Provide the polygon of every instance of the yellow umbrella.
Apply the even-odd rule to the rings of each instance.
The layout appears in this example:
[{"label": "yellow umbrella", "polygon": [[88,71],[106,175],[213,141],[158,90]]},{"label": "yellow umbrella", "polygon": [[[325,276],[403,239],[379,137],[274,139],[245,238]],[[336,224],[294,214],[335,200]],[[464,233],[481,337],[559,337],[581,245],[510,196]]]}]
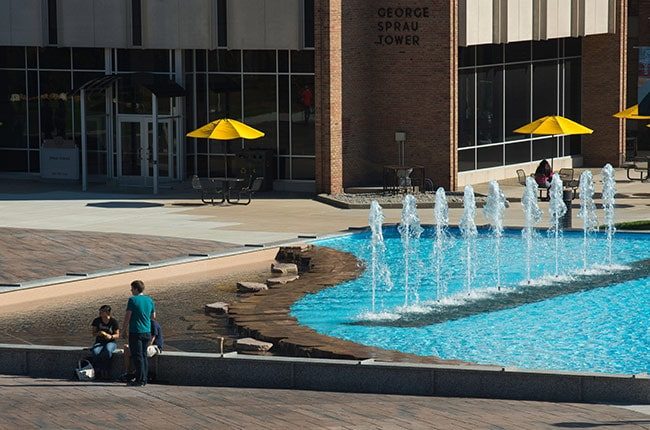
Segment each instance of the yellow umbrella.
[{"label": "yellow umbrella", "polygon": [[637,104],[613,115],[613,117],[624,119],[632,119],[643,120],[650,119],[650,116],[645,116],[639,115],[638,111],[639,105]]},{"label": "yellow umbrella", "polygon": [[256,139],[264,136],[265,133],[251,127],[238,121],[231,119],[220,119],[211,122],[193,131],[186,134],[187,137],[202,138],[206,138],[218,140],[230,140],[239,138],[250,139]]},{"label": "yellow umbrella", "polygon": [[[193,131],[186,134],[187,137],[201,138],[205,138],[217,140],[230,140],[242,138],[245,139],[256,139],[265,136],[265,133],[233,119],[224,119],[226,118],[213,121]],[[224,150],[224,167],[227,171],[227,150]]]},{"label": "yellow umbrella", "polygon": [[588,134],[593,133],[593,130],[566,118],[561,116],[545,116],[533,122],[514,130],[514,132],[522,134],[551,135],[565,135]]}]

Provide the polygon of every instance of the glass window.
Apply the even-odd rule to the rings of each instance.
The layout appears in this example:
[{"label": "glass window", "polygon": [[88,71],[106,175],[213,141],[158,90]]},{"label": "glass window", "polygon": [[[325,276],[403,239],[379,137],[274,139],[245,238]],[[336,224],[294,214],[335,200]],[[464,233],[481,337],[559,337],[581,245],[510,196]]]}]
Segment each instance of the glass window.
[{"label": "glass window", "polygon": [[557,150],[558,146],[558,138],[548,137],[550,138],[544,139],[534,140],[532,143],[533,154],[532,155],[533,160],[551,159],[559,155]]},{"label": "glass window", "polygon": [[205,124],[209,121],[207,105],[207,80],[205,74],[196,74],[196,118],[197,128]]},{"label": "glass window", "polygon": [[[196,172],[194,162],[194,155],[188,155],[186,158],[186,164],[185,168],[186,174],[188,177],[192,175],[196,174]],[[193,145],[191,144],[189,138],[187,144],[186,142],[186,147],[192,147]],[[188,154],[190,154],[189,151]]]},{"label": "glass window", "polygon": [[196,169],[198,177],[209,177],[208,155],[198,155],[197,158],[197,169]]},{"label": "glass window", "polygon": [[565,61],[564,88],[564,115],[576,122],[580,122],[581,118],[581,59],[573,59]]},{"label": "glass window", "polygon": [[194,71],[194,51],[192,50],[184,50],[183,54],[184,62],[185,73],[190,73]]},{"label": "glass window", "polygon": [[38,76],[38,72],[34,71],[28,71],[28,91],[27,93],[28,97],[27,102],[29,122],[29,130],[28,139],[30,148],[40,148],[39,122],[39,105]]},{"label": "glass window", "polygon": [[117,70],[131,72],[169,72],[170,62],[170,55],[169,50],[159,49],[117,49]]},{"label": "glass window", "polygon": [[27,56],[27,67],[30,68],[36,68],[37,66],[37,49],[39,48],[33,47],[28,47],[26,48]]},{"label": "glass window", "polygon": [[477,125],[478,145],[488,144],[503,141],[503,131],[502,127],[503,115],[502,76],[502,68],[498,67],[492,68],[482,68],[477,70]]},{"label": "glass window", "polygon": [[278,72],[283,73],[285,73],[289,71],[289,52],[285,50],[282,50],[278,51]]},{"label": "glass window", "polygon": [[304,46],[314,48],[314,39],[315,29],[314,18],[315,20],[314,11],[314,0],[304,0]]},{"label": "glass window", "polygon": [[551,39],[553,40],[541,41],[537,41],[533,42],[533,60],[554,59],[558,58],[558,39]]},{"label": "glass window", "polygon": [[71,65],[70,48],[53,48],[50,47],[46,48],[38,48],[39,62],[39,67],[42,69],[70,69]]},{"label": "glass window", "polygon": [[222,118],[241,119],[241,80],[240,75],[232,75],[210,74],[208,78],[209,80],[208,87],[209,121]]},{"label": "glass window", "polygon": [[40,71],[40,117],[41,133],[42,139],[50,139],[55,137],[59,137],[67,139],[73,139],[72,118],[72,107],[71,98],[67,96],[71,89],[71,77],[69,72]]},{"label": "glass window", "polygon": [[194,95],[195,97],[193,75],[185,75],[185,86],[188,96],[184,98],[185,106],[185,110],[186,130],[190,131],[195,129],[194,116]]},{"label": "glass window", "polygon": [[526,162],[530,162],[531,152],[530,141],[523,142],[519,142],[507,144],[505,146],[505,165],[514,164]]},{"label": "glass window", "polygon": [[480,45],[476,47],[476,57],[477,55],[476,65],[478,66],[494,64],[498,64],[503,62],[503,45],[499,44],[490,44],[486,45]]},{"label": "glass window", "polygon": [[303,50],[301,51],[291,51],[291,73],[314,73],[314,50]]},{"label": "glass window", "polygon": [[463,70],[459,72],[459,134],[459,147],[475,146],[475,73],[473,68],[469,70]]},{"label": "glass window", "polygon": [[246,142],[246,147],[250,149],[276,149],[277,126],[276,85],[276,76],[254,75],[244,76],[244,122],[253,127],[266,133],[264,137]]},{"label": "glass window", "polygon": [[75,69],[100,70],[104,70],[105,67],[104,62],[104,49],[98,48],[74,48],[72,53],[73,57],[73,64]]},{"label": "glass window", "polygon": [[495,145],[497,146],[481,147],[477,148],[477,168],[480,169],[501,166],[503,165],[503,145]]},{"label": "glass window", "polygon": [[222,47],[226,47],[228,45],[227,34],[227,0],[217,0],[217,17],[218,21],[217,24],[217,28],[218,46]]},{"label": "glass window", "polygon": [[245,50],[243,53],[243,64],[244,72],[276,72],[276,67],[275,50]]},{"label": "glass window", "polygon": [[292,180],[313,180],[315,177],[315,158],[292,158]]},{"label": "glass window", "polygon": [[[106,102],[105,91],[86,93],[85,108],[87,143],[88,150],[106,151]],[[81,137],[81,121],[80,94],[76,93],[74,97],[75,109],[75,140],[80,143]],[[103,73],[83,72],[75,72],[74,75],[75,88],[95,78],[103,76]],[[101,174],[105,173],[105,166],[102,171],[98,169],[96,173]],[[106,161],[105,155],[103,160]]]},{"label": "glass window", "polygon": [[25,47],[12,47],[2,46],[0,49],[0,67],[7,68],[25,68]]},{"label": "glass window", "polygon": [[278,77],[279,117],[279,140],[278,153],[282,155],[288,155],[290,152],[290,147],[289,143],[290,139],[290,127],[291,123],[289,109],[290,111],[290,104],[289,77],[285,75],[281,75]]},{"label": "glass window", "polygon": [[290,174],[290,166],[291,158],[287,157],[278,157],[278,166],[279,164],[278,178],[281,179],[287,180],[291,179]]},{"label": "glass window", "polygon": [[577,56],[581,55],[582,39],[578,37],[574,38],[564,38],[564,56],[568,57],[571,56]]},{"label": "glass window", "polygon": [[474,148],[468,149],[458,151],[458,167],[459,171],[466,171],[475,170],[475,149]]},{"label": "glass window", "polygon": [[209,161],[209,177],[226,177],[226,157],[220,153],[215,155],[211,155],[208,157]]},{"label": "glass window", "polygon": [[505,45],[505,62],[522,62],[531,60],[531,42],[527,41],[521,42],[509,43]]},{"label": "glass window", "polygon": [[0,147],[19,148],[27,148],[28,144],[27,135],[27,98],[25,84],[25,71],[0,70]]},{"label": "glass window", "polygon": [[530,122],[531,121],[530,94],[530,64],[519,64],[521,65],[506,66],[505,74],[505,108],[506,112],[505,119],[505,132],[506,140],[511,140],[520,139],[527,136],[514,133],[514,130]]},{"label": "glass window", "polygon": [[292,96],[291,119],[292,134],[291,151],[293,155],[315,155],[315,121],[314,108],[315,104],[314,81],[314,76],[292,76],[291,81],[291,92]]},{"label": "glass window", "polygon": [[459,47],[459,52],[458,67],[466,67],[475,65],[475,46],[470,46],[468,47]]},{"label": "glass window", "polygon": [[205,72],[207,63],[206,60],[207,51],[205,50],[195,50],[195,62],[196,72]]},{"label": "glass window", "polygon": [[557,80],[558,69],[557,62],[551,62],[537,63],[533,64],[533,119],[537,119],[544,116],[551,115],[556,115],[558,112],[558,78]]},{"label": "glass window", "polygon": [[34,150],[30,150],[29,153],[29,171],[32,173],[39,173],[40,171],[40,151]]},{"label": "glass window", "polygon": [[28,152],[27,150],[0,150],[0,171],[9,172],[27,172],[28,170],[27,162]]},{"label": "glass window", "polygon": [[237,50],[231,50],[220,49],[216,50],[208,51],[209,72],[239,72],[241,68],[241,51]]}]

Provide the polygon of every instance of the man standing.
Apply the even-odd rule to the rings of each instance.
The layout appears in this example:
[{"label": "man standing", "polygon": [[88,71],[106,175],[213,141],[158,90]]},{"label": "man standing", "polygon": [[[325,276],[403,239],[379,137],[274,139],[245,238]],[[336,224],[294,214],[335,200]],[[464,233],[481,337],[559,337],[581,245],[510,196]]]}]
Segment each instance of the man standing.
[{"label": "man standing", "polygon": [[135,380],[128,383],[129,385],[140,386],[145,386],[147,381],[148,369],[147,348],[150,344],[152,328],[152,321],[156,318],[154,301],[148,296],[143,294],[145,287],[143,281],[136,280],[131,283],[131,289],[132,297],[129,298],[125,315],[125,333],[128,333],[128,341],[136,376]]}]

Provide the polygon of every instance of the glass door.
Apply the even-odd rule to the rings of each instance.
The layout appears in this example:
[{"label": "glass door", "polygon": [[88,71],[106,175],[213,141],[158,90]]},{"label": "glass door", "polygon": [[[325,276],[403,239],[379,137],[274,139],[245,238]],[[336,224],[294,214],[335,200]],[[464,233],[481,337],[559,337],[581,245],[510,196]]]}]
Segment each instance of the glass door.
[{"label": "glass door", "polygon": [[[140,118],[122,118],[118,120],[118,132],[119,152],[118,175],[122,183],[126,185],[153,186],[153,123],[150,117],[142,117]],[[169,169],[172,164],[173,127],[171,119],[163,119],[158,121],[158,176],[160,181],[167,182],[172,179],[173,169]]]}]

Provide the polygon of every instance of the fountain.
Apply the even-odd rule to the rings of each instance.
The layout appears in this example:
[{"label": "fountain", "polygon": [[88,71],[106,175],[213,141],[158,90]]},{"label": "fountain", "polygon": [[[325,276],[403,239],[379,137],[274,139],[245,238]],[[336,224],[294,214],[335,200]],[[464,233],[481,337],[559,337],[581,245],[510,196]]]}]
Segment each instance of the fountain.
[{"label": "fountain", "polygon": [[583,244],[582,249],[583,267],[583,271],[587,271],[589,249],[588,238],[590,234],[598,230],[598,220],[596,214],[596,207],[593,199],[594,193],[594,187],[593,176],[590,171],[585,171],[581,174],[579,183],[580,203],[580,208],[578,216],[583,222]]},{"label": "fountain", "polygon": [[503,215],[505,210],[506,200],[504,195],[501,191],[498,182],[493,180],[489,182],[489,187],[488,196],[483,210],[485,217],[489,220],[495,243],[496,267],[497,280],[496,285],[499,290],[501,286],[501,239],[503,235]]},{"label": "fountain", "polygon": [[436,294],[437,300],[441,300],[446,295],[446,289],[441,277],[442,270],[444,259],[444,251],[449,240],[449,236],[447,231],[449,222],[448,215],[448,205],[444,188],[441,187],[436,190],[435,197],[434,215],[436,224],[435,230],[436,234],[434,252],[436,259],[435,265],[436,273]]},{"label": "fountain", "polygon": [[563,183],[559,176],[556,172],[553,176],[549,193],[550,200],[549,204],[550,226],[547,234],[554,236],[555,275],[557,278],[559,275],[559,256],[560,252],[559,248],[562,231],[561,220],[568,210],[563,200]]},{"label": "fountain", "polygon": [[478,234],[475,222],[476,206],[474,191],[472,185],[466,185],[464,189],[463,202],[463,214],[459,226],[465,245],[465,260],[466,270],[465,289],[468,295],[471,295],[472,283],[474,276],[474,269],[476,241]]},{"label": "fountain", "polygon": [[607,239],[608,260],[608,264],[612,265],[612,246],[613,236],[616,230],[614,225],[615,221],[614,211],[616,188],[616,184],[613,167],[609,164],[606,164],[602,170],[602,176],[603,188],[602,197],[605,216]]},{"label": "fountain", "polygon": [[386,286],[389,292],[392,287],[392,283],[390,277],[390,272],[385,261],[385,247],[383,235],[383,225],[384,217],[382,209],[378,202],[374,200],[372,200],[368,219],[372,234],[371,243],[371,260],[370,264],[372,280],[371,287],[372,313],[376,312],[376,296],[377,284],[380,282]]},{"label": "fountain", "polygon": [[[411,261],[416,262],[417,255],[416,254],[417,245],[416,241],[420,236],[423,230],[420,224],[420,220],[417,212],[415,196],[409,194],[404,197],[401,219],[398,229],[401,239],[403,251],[404,277],[404,306],[408,306],[408,301],[411,290],[409,285],[410,265]],[[416,290],[413,291],[417,294]]]},{"label": "fountain", "polygon": [[[549,194],[550,227],[548,236],[537,234],[541,215],[537,198],[538,190],[533,178],[528,178],[522,199],[525,221],[523,230],[503,228],[505,200],[497,183],[490,184],[485,214],[491,221],[491,229],[476,228],[473,189],[465,187],[463,213],[457,228],[447,225],[447,209],[442,201],[444,190],[437,190],[436,224],[421,229],[414,196],[405,196],[401,225],[381,227],[381,208],[373,203],[369,221],[373,234],[371,247],[369,232],[322,239],[315,243],[349,253],[366,262],[369,271],[358,278],[308,295],[292,306],[291,311],[299,322],[323,334],[368,345],[422,355],[484,363],[497,363],[516,367],[625,373],[648,372],[647,354],[650,350],[644,325],[650,301],[643,299],[650,273],[650,235],[616,232],[615,250],[610,253],[613,263],[605,270],[583,270],[587,263],[595,266],[598,250],[605,249],[614,232],[613,199],[615,193],[612,168],[607,165],[603,171],[603,201],[609,234],[595,232],[589,236],[588,262],[584,257],[585,229],[574,231],[565,228],[567,208],[564,201],[562,180],[555,174]],[[596,222],[592,212],[592,177],[582,176],[581,216],[588,234]],[[382,255],[398,285],[404,284],[403,289],[383,285],[381,263]],[[423,265],[435,263],[438,256],[438,276],[431,270],[426,280]],[[439,246],[442,231],[448,236],[450,246]],[[555,277],[551,261],[555,246]],[[536,259],[548,260],[548,264],[536,264]],[[444,291],[437,291],[436,280]],[[369,313],[372,299],[374,313]],[[611,360],[614,355],[625,359]]]},{"label": "fountain", "polygon": [[531,281],[531,264],[533,248],[533,240],[535,232],[535,225],[541,220],[542,212],[538,205],[537,196],[538,190],[538,186],[534,178],[530,177],[526,177],[526,187],[522,199],[522,204],[525,217],[525,226],[522,230],[522,236],[525,242],[526,256],[526,279],[529,285]]}]

